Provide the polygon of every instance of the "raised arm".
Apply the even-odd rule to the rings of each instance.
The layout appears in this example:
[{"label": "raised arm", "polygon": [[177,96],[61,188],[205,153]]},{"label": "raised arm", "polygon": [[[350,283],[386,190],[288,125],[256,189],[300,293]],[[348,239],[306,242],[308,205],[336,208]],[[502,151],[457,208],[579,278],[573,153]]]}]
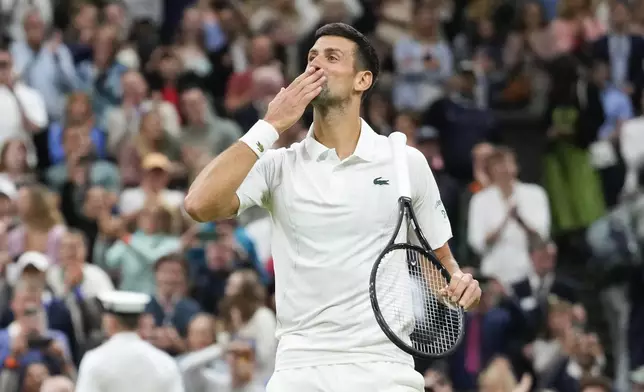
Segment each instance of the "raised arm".
[{"label": "raised arm", "polygon": [[281,90],[269,105],[265,118],[259,122],[238,141],[215,158],[204,168],[193,182],[185,199],[185,209],[190,216],[197,221],[202,222],[226,218],[236,214],[240,206],[240,200],[236,193],[259,158],[278,138],[280,134],[290,128],[303,114],[310,101],[319,94],[326,79],[322,70],[310,68],[292,82],[288,87]]}]

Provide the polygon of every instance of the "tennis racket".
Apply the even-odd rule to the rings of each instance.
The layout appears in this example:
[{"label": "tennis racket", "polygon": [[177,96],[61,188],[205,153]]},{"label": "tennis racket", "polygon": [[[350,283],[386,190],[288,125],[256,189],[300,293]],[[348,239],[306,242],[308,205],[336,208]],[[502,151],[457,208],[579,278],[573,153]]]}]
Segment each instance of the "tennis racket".
[{"label": "tennis racket", "polygon": [[[464,311],[462,307],[451,303],[439,292],[447,287],[450,281],[450,275],[440,262],[430,247],[417,221],[412,205],[409,174],[406,151],[406,136],[398,131],[388,137],[391,144],[399,194],[399,215],[395,231],[387,245],[374,264],[370,276],[370,300],[377,322],[387,337],[400,349],[416,357],[425,359],[443,357],[453,352],[462,340],[464,332]],[[407,234],[410,226],[421,246],[410,243]]]}]

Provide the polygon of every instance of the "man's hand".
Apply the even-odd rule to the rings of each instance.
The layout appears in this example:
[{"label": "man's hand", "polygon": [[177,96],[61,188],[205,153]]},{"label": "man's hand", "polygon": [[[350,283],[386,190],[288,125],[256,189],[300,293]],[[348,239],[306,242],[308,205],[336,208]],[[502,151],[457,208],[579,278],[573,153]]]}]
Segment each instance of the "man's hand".
[{"label": "man's hand", "polygon": [[295,79],[287,88],[283,88],[269,104],[264,120],[272,125],[280,135],[287,130],[300,119],[309,103],[322,91],[322,86],[326,81],[326,77],[322,68],[317,70],[313,67],[308,67],[306,71]]},{"label": "man's hand", "polygon": [[477,306],[480,300],[481,294],[481,290],[479,286],[479,282],[473,278],[472,274],[463,272],[459,270],[452,274],[449,286],[442,292],[452,303],[457,304],[466,310],[470,310]]},{"label": "man's hand", "polygon": [[12,339],[11,344],[11,356],[18,358],[28,351],[28,347],[26,334],[20,333]]}]

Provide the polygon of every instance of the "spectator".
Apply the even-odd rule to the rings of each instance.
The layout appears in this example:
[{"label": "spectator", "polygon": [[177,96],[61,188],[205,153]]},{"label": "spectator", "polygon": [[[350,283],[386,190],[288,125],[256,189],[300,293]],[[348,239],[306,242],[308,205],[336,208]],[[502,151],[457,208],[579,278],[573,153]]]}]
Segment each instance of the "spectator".
[{"label": "spectator", "polygon": [[147,204],[161,203],[172,210],[178,210],[182,205],[185,194],[180,191],[168,189],[171,172],[173,168],[172,162],[164,155],[160,153],[151,152],[144,157],[140,167],[144,170],[141,182],[139,187],[126,189],[121,195],[119,201],[119,209],[121,214],[129,218],[135,217],[138,212]]},{"label": "spectator", "polygon": [[602,26],[595,18],[591,9],[592,5],[589,0],[563,0],[559,7],[558,17],[552,21],[550,27],[554,45],[555,43],[554,53],[558,55],[573,54],[577,54],[584,50],[584,46],[600,37],[605,32],[606,26]]},{"label": "spectator", "polygon": [[204,94],[203,90],[197,87],[193,87],[186,90],[181,93],[181,104],[186,124],[182,131],[181,140],[186,146],[187,150],[183,153],[187,155],[198,154],[206,154],[213,157],[222,152],[237,140],[242,134],[241,129],[234,123],[229,120],[218,117],[210,107],[207,98]]},{"label": "spectator", "polygon": [[500,357],[493,360],[481,374],[479,378],[479,391],[484,392],[490,392],[494,391],[503,392],[526,392],[531,390],[532,382],[530,376],[524,375],[519,384],[512,373],[512,368],[510,363],[504,358]]},{"label": "spectator", "polygon": [[181,58],[183,65],[185,71],[193,72],[200,77],[204,77],[211,72],[212,67],[205,51],[205,46],[206,42],[204,29],[205,23],[203,16],[197,7],[189,7],[184,10],[176,41],[178,45],[177,55]]},{"label": "spectator", "polygon": [[68,47],[73,59],[74,65],[90,59],[92,50],[91,46],[98,23],[98,9],[95,4],[83,3],[78,8],[74,14],[70,24],[63,34],[63,40],[66,46]]},{"label": "spectator", "polygon": [[579,389],[580,392],[611,392],[613,389],[610,380],[603,377],[590,377],[582,380],[581,385]]},{"label": "spectator", "polygon": [[438,18],[438,11],[435,6],[421,3],[415,10],[413,32],[411,36],[399,40],[394,47],[394,55],[395,67],[398,78],[394,91],[394,104],[397,109],[409,109],[421,111],[442,95],[442,83],[447,81],[453,71],[453,60],[451,51],[447,43],[442,40]]},{"label": "spectator", "polygon": [[125,66],[121,65],[116,61],[116,57],[119,47],[119,42],[118,31],[114,28],[110,26],[103,26],[97,30],[92,46],[93,50],[92,60],[87,60],[78,65],[78,70],[79,76],[83,90],[89,93],[93,96],[93,108],[98,126],[103,128],[106,127],[106,114],[110,106],[114,106],[119,104],[122,97],[122,92],[121,77],[126,70]]},{"label": "spectator", "polygon": [[118,271],[120,276],[119,290],[153,294],[156,290],[154,271],[155,263],[161,258],[181,249],[180,239],[172,234],[172,213],[161,204],[147,204],[140,212],[137,217],[137,230],[131,235],[122,227],[118,239],[107,251],[105,262],[107,268]]},{"label": "spectator", "polygon": [[152,314],[155,320],[156,329],[153,340],[155,346],[172,354],[181,354],[185,349],[185,337],[187,336],[188,326],[193,317],[200,311],[199,305],[193,300],[186,296],[186,287],[188,276],[188,267],[184,259],[175,253],[161,258],[155,263],[156,294],[146,308],[146,312]]},{"label": "spectator", "polygon": [[41,298],[42,292],[38,285],[28,281],[20,281],[16,286],[12,303],[12,309],[16,318],[6,329],[0,330],[0,355],[4,367],[12,369],[24,369],[32,362],[44,361],[51,371],[65,372],[73,376],[76,370],[71,362],[71,350],[66,336],[60,331],[48,328]]},{"label": "spectator", "polygon": [[40,185],[20,188],[17,201],[17,212],[21,223],[9,233],[9,253],[14,258],[26,251],[36,251],[44,253],[55,263],[57,264],[60,241],[65,229],[60,212],[56,207],[54,197],[47,189]]},{"label": "spectator", "polygon": [[49,128],[47,135],[47,140],[49,164],[57,165],[64,162],[66,157],[65,150],[64,135],[65,129],[70,128],[78,129],[83,132],[85,137],[88,137],[92,147],[92,150],[98,158],[103,159],[107,158],[107,136],[102,130],[96,127],[91,104],[91,98],[88,94],[80,92],[76,92],[67,96],[64,116],[59,116],[61,121],[53,123]]},{"label": "spectator", "polygon": [[120,106],[112,106],[106,115],[109,151],[117,157],[126,144],[139,133],[141,119],[144,114],[153,110],[158,111],[161,116],[163,129],[173,137],[178,137],[180,133],[178,114],[173,104],[163,101],[159,98],[150,97],[148,93],[148,86],[142,75],[134,70],[129,70],[122,75],[123,96]]},{"label": "spectator", "polygon": [[26,37],[25,41],[15,41],[11,48],[12,55],[14,59],[14,69],[24,83],[37,90],[44,99],[50,121],[61,121],[65,111],[65,96],[72,91],[80,87],[80,82],[78,78],[71,54],[63,42],[61,33],[57,31],[47,37],[47,27],[38,9],[32,9],[26,13],[23,23]]},{"label": "spectator", "polygon": [[545,237],[549,235],[550,217],[547,197],[543,189],[537,185],[518,182],[516,161],[513,151],[504,149],[499,149],[488,158],[488,172],[493,185],[472,196],[469,214],[468,240],[473,249],[481,256],[481,273],[496,276],[505,284],[512,284],[526,277],[531,269],[528,251],[528,243],[531,237]]},{"label": "spectator", "polygon": [[[12,189],[19,186],[36,182],[37,178],[36,174],[33,170],[36,168],[35,155],[31,145],[23,139],[17,138],[13,139],[6,139],[0,150],[0,178]],[[16,197],[17,189],[14,191],[9,191],[11,199]]]},{"label": "spectator", "polygon": [[257,371],[259,380],[268,381],[274,369],[274,361],[277,344],[275,337],[276,319],[272,311],[265,306],[266,300],[266,294],[265,289],[261,284],[256,273],[251,270],[238,270],[231,275],[226,286],[226,296],[222,302],[220,311],[226,321],[228,331],[234,338],[248,340],[253,342]]},{"label": "spectator", "polygon": [[37,90],[33,89],[22,82],[13,71],[13,59],[9,49],[9,45],[5,38],[0,43],[0,106],[4,109],[0,127],[3,131],[0,137],[0,143],[3,143],[6,139],[17,137],[28,138],[33,134],[43,129],[46,125],[48,120],[46,107],[42,96]]},{"label": "spectator", "polygon": [[153,109],[142,115],[139,133],[133,136],[129,142],[122,146],[119,156],[119,164],[123,179],[124,186],[131,187],[139,185],[143,176],[141,164],[145,157],[151,153],[159,153],[165,155],[172,162],[170,174],[171,178],[179,180],[185,177],[186,172],[186,168],[181,162],[181,152],[179,142],[163,128],[162,118],[159,111]]}]

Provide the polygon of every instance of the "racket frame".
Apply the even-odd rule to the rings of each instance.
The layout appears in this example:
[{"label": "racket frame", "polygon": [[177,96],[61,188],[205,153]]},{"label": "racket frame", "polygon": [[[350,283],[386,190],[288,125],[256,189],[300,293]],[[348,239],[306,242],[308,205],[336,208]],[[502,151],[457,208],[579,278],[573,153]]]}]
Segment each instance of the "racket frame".
[{"label": "racket frame", "polygon": [[[370,275],[369,286],[370,300],[374,315],[378,324],[390,341],[403,351],[419,359],[433,359],[445,357],[453,353],[459,346],[464,336],[463,313],[461,313],[461,321],[462,325],[457,339],[452,348],[438,355],[420,351],[402,341],[394,332],[383,317],[376,295],[377,286],[376,282],[377,278],[378,268],[383,260],[385,255],[394,250],[401,249],[408,249],[416,251],[422,254],[439,270],[441,274],[446,280],[448,285],[451,280],[451,276],[447,270],[440,262],[438,258],[431,248],[419,225],[412,206],[412,201],[410,197],[402,196],[398,199],[399,209],[399,214],[397,223],[393,234],[387,245],[374,264]],[[408,241],[404,243],[395,243],[396,239],[402,226],[403,222],[412,228],[421,246],[414,245]]]}]

